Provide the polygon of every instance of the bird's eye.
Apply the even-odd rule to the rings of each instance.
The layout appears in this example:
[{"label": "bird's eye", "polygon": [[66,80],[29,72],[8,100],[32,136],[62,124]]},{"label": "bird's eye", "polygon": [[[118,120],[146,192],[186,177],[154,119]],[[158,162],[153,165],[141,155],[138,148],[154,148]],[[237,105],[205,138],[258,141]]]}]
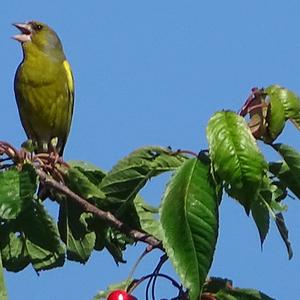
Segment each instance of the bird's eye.
[{"label": "bird's eye", "polygon": [[35,30],[39,31],[44,27],[40,24],[36,24],[35,29]]}]

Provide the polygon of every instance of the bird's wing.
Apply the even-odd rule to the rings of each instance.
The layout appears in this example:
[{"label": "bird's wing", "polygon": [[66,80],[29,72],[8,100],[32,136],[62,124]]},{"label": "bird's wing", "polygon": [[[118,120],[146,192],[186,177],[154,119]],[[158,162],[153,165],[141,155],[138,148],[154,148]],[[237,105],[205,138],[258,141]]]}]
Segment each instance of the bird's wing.
[{"label": "bird's wing", "polygon": [[67,88],[68,92],[69,104],[68,106],[69,110],[67,113],[69,122],[68,127],[66,131],[66,135],[63,141],[62,142],[62,148],[60,152],[62,154],[70,128],[71,124],[72,117],[73,113],[74,103],[74,80],[72,70],[70,65],[67,60],[64,60],[63,65],[66,74],[67,82]]},{"label": "bird's wing", "polygon": [[74,81],[72,72],[71,67],[67,60],[64,60],[63,65],[64,68],[66,72],[68,84],[69,89],[74,95]]}]

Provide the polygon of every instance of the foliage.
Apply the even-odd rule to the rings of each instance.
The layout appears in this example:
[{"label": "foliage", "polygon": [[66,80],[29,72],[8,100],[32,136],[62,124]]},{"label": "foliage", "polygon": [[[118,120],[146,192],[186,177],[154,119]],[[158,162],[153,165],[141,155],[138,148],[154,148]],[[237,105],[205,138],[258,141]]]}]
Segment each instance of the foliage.
[{"label": "foliage", "polygon": [[191,299],[197,299],[201,291],[201,288],[205,280],[212,261],[218,233],[218,186],[213,180],[210,173],[210,163],[206,156],[201,157],[188,160],[176,172],[170,182],[166,190],[162,201],[161,212],[161,223],[164,235],[163,242],[166,251],[185,287],[189,289]]},{"label": "foliage", "polygon": [[[153,248],[160,248],[174,266],[180,280],[181,285],[160,272],[164,259],[160,262],[153,272],[140,279],[129,279],[99,294],[95,299],[103,299],[114,288],[135,289],[141,281],[148,280],[148,286],[155,287],[156,278],[165,278],[178,288],[178,299],[200,299],[230,299],[272,299],[261,292],[253,290],[233,288],[226,279],[206,279],[213,259],[218,233],[219,205],[225,192],[239,203],[246,213],[252,217],[257,227],[262,245],[269,231],[270,222],[274,220],[280,235],[287,248],[289,258],[293,257],[284,215],[287,206],[284,202],[290,192],[300,199],[300,153],[289,145],[274,142],[284,131],[285,124],[289,119],[299,130],[300,126],[300,100],[294,93],[282,87],[274,85],[264,89],[254,89],[239,114],[229,111],[217,111],[208,122],[207,130],[208,150],[203,150],[197,155],[190,151],[175,151],[157,146],[150,146],[138,149],[120,161],[108,172],[86,162],[78,161],[65,162],[45,154],[32,154],[23,149],[18,151],[5,142],[0,142],[0,256],[1,268],[17,273],[30,264],[37,272],[63,266],[66,259],[86,264],[93,251],[108,250],[116,263],[124,263],[123,253],[127,246],[139,241],[149,244]],[[159,208],[149,206],[139,193],[149,180],[165,172],[172,172]],[[50,216],[44,204],[46,200],[40,195],[44,188],[49,198],[59,206],[59,215],[57,220]],[[280,161],[267,161],[259,147],[258,140],[263,142],[282,157]],[[0,290],[5,291],[3,276],[1,276]]]}]

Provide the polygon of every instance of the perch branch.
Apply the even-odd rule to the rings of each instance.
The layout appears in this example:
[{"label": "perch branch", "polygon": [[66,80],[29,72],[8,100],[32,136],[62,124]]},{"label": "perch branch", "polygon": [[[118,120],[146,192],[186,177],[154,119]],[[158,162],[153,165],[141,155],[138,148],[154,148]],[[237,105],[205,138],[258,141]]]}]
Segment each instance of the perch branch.
[{"label": "perch branch", "polygon": [[90,212],[95,216],[99,218],[108,222],[111,226],[128,235],[136,241],[141,241],[150,245],[155,248],[158,248],[164,251],[161,241],[160,241],[153,236],[138,230],[132,229],[127,226],[121,221],[117,219],[114,215],[107,211],[104,211],[95,206],[69,189],[68,187],[63,184],[58,182],[51,177],[47,175],[44,171],[37,167],[36,172],[40,179],[46,187],[51,188],[66,195],[72,201],[80,205],[85,212]]}]

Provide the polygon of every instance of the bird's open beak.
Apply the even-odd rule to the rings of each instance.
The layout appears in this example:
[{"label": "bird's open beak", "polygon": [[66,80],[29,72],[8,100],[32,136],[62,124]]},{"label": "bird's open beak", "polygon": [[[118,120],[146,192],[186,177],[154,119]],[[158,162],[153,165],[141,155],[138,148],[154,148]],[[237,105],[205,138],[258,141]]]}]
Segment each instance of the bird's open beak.
[{"label": "bird's open beak", "polygon": [[22,43],[26,42],[31,40],[31,36],[32,30],[31,25],[27,23],[14,23],[13,26],[14,26],[20,30],[21,34],[14,35],[12,38]]}]

